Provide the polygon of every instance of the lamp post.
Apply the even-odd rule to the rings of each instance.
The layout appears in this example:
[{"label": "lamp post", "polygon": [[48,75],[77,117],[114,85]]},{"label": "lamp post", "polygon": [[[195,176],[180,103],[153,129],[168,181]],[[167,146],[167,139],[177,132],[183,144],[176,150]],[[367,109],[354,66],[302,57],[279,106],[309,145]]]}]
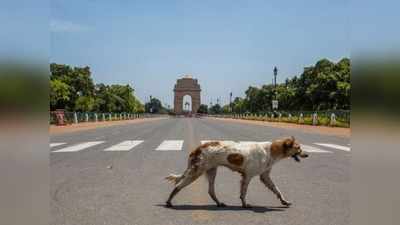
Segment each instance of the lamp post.
[{"label": "lamp post", "polygon": [[229,102],[230,109],[231,114],[233,110],[232,109],[232,92],[230,92],[230,104]]},{"label": "lamp post", "polygon": [[278,72],[278,70],[276,66],[275,66],[273,70],[274,76],[274,94],[273,107],[271,108],[276,109],[278,108],[277,93],[277,84],[276,79]]},{"label": "lamp post", "polygon": [[275,66],[273,70],[274,76],[274,84],[275,90],[277,85],[276,79],[278,71],[277,67]]},{"label": "lamp post", "polygon": [[152,95],[150,95],[150,109],[149,110],[151,114],[153,111],[152,99]]}]

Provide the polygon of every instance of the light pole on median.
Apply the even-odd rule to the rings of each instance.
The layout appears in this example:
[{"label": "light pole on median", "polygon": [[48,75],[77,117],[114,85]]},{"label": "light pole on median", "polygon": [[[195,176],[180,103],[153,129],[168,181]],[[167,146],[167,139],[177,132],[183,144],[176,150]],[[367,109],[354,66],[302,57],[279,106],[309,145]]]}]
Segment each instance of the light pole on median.
[{"label": "light pole on median", "polygon": [[275,66],[273,70],[274,76],[274,87],[276,93],[276,88],[277,84],[276,79],[278,71],[277,67]]},{"label": "light pole on median", "polygon": [[231,114],[233,110],[232,107],[232,92],[230,92],[230,100],[229,101],[230,103],[229,104]]},{"label": "light pole on median", "polygon": [[276,109],[278,109],[277,91],[277,83],[276,79],[278,72],[278,70],[276,66],[275,66],[273,70],[274,76],[274,100],[272,102],[272,106],[273,110]]}]

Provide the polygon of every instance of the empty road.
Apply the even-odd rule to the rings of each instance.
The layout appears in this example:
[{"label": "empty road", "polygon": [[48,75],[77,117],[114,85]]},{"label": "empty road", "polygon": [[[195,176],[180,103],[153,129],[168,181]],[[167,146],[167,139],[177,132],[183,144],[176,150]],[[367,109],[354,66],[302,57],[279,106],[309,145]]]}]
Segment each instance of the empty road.
[{"label": "empty road", "polygon": [[[305,133],[300,130],[292,130],[224,121],[207,118],[168,118],[143,123],[120,125],[70,133],[54,135],[50,137],[51,202],[51,224],[58,225],[190,225],[198,224],[223,225],[263,224],[314,225],[349,225],[350,215],[349,185],[350,175],[350,138]],[[247,201],[254,208],[242,209],[239,197],[239,187],[240,175],[225,168],[219,168],[216,180],[216,193],[219,199],[229,206],[218,209],[208,195],[206,178],[202,177],[179,193],[173,201],[175,208],[166,208],[164,204],[173,186],[165,181],[164,177],[170,173],[182,173],[186,167],[188,154],[203,141],[216,140],[243,142],[255,142],[268,141],[291,135],[295,136],[303,145],[303,149],[310,152],[310,157],[298,163],[291,159],[281,161],[273,167],[272,178],[285,196],[293,204],[290,208],[282,207],[279,200],[256,177],[252,181],[248,189]]]}]

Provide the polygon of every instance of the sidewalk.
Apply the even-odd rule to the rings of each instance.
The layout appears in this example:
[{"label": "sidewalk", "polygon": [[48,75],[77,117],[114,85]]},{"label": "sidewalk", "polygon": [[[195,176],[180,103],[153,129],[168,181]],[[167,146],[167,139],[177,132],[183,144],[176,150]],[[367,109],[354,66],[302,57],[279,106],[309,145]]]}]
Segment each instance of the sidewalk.
[{"label": "sidewalk", "polygon": [[104,127],[114,126],[118,125],[122,125],[140,123],[152,121],[156,121],[158,120],[165,119],[168,117],[159,117],[155,118],[143,118],[131,120],[108,121],[94,122],[87,122],[75,124],[71,124],[64,126],[49,125],[49,133],[50,135],[55,134],[59,134],[75,132],[79,131],[88,130]]},{"label": "sidewalk", "polygon": [[327,135],[338,136],[343,137],[350,138],[351,134],[351,128],[334,127],[320,126],[316,126],[299,124],[280,122],[257,121],[253,120],[234,119],[230,118],[213,118],[209,117],[212,119],[219,120],[225,120],[225,121],[241,123],[248,124],[260,125],[265,126],[281,128],[286,129],[295,129],[300,130],[304,132],[311,133],[315,133]]}]

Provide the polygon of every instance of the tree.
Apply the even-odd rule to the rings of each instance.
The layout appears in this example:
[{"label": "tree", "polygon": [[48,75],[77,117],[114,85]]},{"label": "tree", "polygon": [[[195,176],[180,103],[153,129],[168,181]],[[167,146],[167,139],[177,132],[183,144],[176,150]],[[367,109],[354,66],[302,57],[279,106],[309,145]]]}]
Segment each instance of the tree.
[{"label": "tree", "polygon": [[[65,102],[64,108],[68,110],[75,110],[76,106],[77,99],[81,96],[85,96],[94,97],[94,84],[92,78],[91,80],[91,75],[90,68],[86,66],[82,68],[78,67],[71,68],[70,66],[62,64],[57,64],[54,63],[50,64],[50,80],[54,81],[55,80],[61,81],[69,86],[69,97],[68,95],[69,101]],[[82,102],[82,99],[78,101],[78,102]]]},{"label": "tree", "polygon": [[145,112],[150,113],[165,113],[167,112],[165,108],[162,105],[161,101],[159,99],[152,97],[149,103],[148,101],[145,105]]},{"label": "tree", "polygon": [[70,99],[69,97],[70,95],[70,87],[66,84],[59,80],[50,80],[50,109],[53,110],[60,108],[61,109],[65,108],[65,106]]},{"label": "tree", "polygon": [[237,113],[241,113],[245,111],[243,110],[246,110],[246,103],[244,99],[239,97],[236,97],[232,103],[232,106],[233,112]]},{"label": "tree", "polygon": [[226,114],[231,113],[231,112],[229,104],[227,104],[223,106],[221,110],[222,112],[222,113]]},{"label": "tree", "polygon": [[102,84],[97,84],[95,90],[96,100],[97,104],[96,107],[96,111],[105,112],[136,112],[140,111],[143,107],[137,98],[133,95],[134,89],[128,85],[122,85],[114,84],[110,86]]},{"label": "tree", "polygon": [[279,110],[319,110],[342,109],[350,109],[350,93],[351,89],[350,76],[350,59],[344,58],[338,62],[334,63],[326,59],[319,60],[315,65],[304,68],[303,73],[290,79],[281,84],[277,84],[276,88],[272,84],[264,85],[260,88],[251,86],[246,90],[244,99],[236,98],[233,104],[233,112],[238,113],[247,111],[254,113],[272,110],[272,100],[276,97],[279,102]]},{"label": "tree", "polygon": [[75,102],[75,106],[74,110],[76,111],[83,112],[88,112],[92,111],[95,107],[95,100],[93,97],[87,96],[79,96]]},{"label": "tree", "polygon": [[102,83],[95,85],[91,77],[90,69],[88,66],[84,67],[72,67],[67,65],[52,63],[50,66],[51,75],[50,76],[50,106],[51,110],[58,108],[62,108],[68,110],[86,111],[107,112],[144,112],[144,106],[134,95],[134,89],[129,85],[121,85],[117,84],[109,85],[102,84]]},{"label": "tree", "polygon": [[196,112],[198,113],[207,114],[208,112],[208,106],[205,104],[201,104],[199,107],[198,111]]},{"label": "tree", "polygon": [[220,105],[218,104],[214,104],[216,105],[211,106],[209,110],[209,113],[212,114],[220,114],[222,111],[222,109]]}]

